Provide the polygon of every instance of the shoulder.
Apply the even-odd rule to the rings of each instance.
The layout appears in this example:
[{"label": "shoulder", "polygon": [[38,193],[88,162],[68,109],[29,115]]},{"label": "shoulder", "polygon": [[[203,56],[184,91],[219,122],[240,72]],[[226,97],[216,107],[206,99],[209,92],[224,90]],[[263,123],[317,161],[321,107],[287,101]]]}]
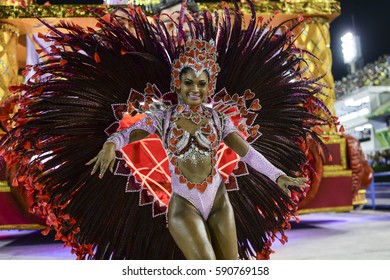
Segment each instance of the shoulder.
[{"label": "shoulder", "polygon": [[146,114],[158,119],[165,118],[165,116],[169,114],[171,109],[171,107],[167,108],[165,108],[153,109],[148,112],[146,112]]},{"label": "shoulder", "polygon": [[169,124],[171,117],[175,109],[175,106],[170,106],[168,107],[156,109],[151,112],[152,113],[152,117],[157,128],[161,129],[161,133],[166,129]]},{"label": "shoulder", "polygon": [[225,118],[225,114],[218,110],[214,108],[207,107],[207,108],[212,115],[221,119]]}]

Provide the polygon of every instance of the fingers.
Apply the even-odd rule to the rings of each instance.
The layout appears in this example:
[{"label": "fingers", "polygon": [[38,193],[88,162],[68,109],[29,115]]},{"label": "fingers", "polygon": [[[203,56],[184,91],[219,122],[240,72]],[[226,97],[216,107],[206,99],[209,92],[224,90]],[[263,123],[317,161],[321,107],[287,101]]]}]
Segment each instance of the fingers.
[{"label": "fingers", "polygon": [[99,178],[102,179],[108,167],[108,164],[107,163],[103,163],[105,164],[101,165],[100,170]]},{"label": "fingers", "polygon": [[296,189],[300,189],[302,187],[309,187],[311,186],[307,184],[308,180],[308,178],[300,177],[295,178],[286,176],[283,181],[280,182],[280,186],[286,194],[290,196],[291,198],[291,193],[290,188]]},{"label": "fingers", "polygon": [[308,184],[305,184],[308,182],[308,178],[299,177],[297,178],[291,178],[287,184],[292,187],[297,187],[308,186]]},{"label": "fingers", "polygon": [[113,161],[115,160],[111,161],[109,169],[112,174],[114,171],[114,167],[115,161]]},{"label": "fingers", "polygon": [[[98,160],[95,164],[91,172],[91,175],[94,175],[98,169],[100,169],[99,178],[102,179],[108,167],[108,166],[107,162],[106,164],[103,163],[102,165],[101,161]],[[111,168],[110,169],[111,171]]]},{"label": "fingers", "polygon": [[92,175],[98,170],[100,163],[98,160],[93,167],[92,172],[91,170],[91,175]]},{"label": "fingers", "polygon": [[96,161],[98,157],[96,155],[95,157],[86,163],[85,165],[89,165]]},{"label": "fingers", "polygon": [[115,154],[111,154],[104,151],[106,150],[102,149],[97,156],[90,160],[90,161],[85,164],[87,165],[91,165],[89,164],[95,163],[90,174],[93,175],[99,170],[100,170],[99,174],[99,178],[102,179],[108,168],[112,174],[114,171],[115,158]]},{"label": "fingers", "polygon": [[289,186],[284,186],[286,185],[282,186],[281,188],[284,193],[290,197],[291,197],[291,192],[288,187]]}]

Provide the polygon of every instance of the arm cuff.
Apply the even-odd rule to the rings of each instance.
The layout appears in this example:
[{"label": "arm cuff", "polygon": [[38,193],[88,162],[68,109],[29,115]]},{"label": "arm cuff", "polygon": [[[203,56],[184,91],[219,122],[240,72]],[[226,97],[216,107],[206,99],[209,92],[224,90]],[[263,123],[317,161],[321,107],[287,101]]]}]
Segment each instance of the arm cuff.
[{"label": "arm cuff", "polygon": [[241,158],[241,160],[248,164],[257,171],[265,175],[271,179],[275,183],[279,176],[284,175],[286,175],[283,171],[279,169],[269,162],[262,154],[257,151],[251,146],[249,146],[249,150],[245,156]]},{"label": "arm cuff", "polygon": [[107,142],[111,142],[115,144],[116,148],[116,150],[120,150],[128,144],[129,144],[130,136],[131,132],[135,130],[142,130],[146,131],[151,134],[155,133],[156,129],[154,125],[152,124],[150,125],[146,124],[147,118],[151,119],[147,116],[127,128],[117,132],[110,135],[106,141]]}]

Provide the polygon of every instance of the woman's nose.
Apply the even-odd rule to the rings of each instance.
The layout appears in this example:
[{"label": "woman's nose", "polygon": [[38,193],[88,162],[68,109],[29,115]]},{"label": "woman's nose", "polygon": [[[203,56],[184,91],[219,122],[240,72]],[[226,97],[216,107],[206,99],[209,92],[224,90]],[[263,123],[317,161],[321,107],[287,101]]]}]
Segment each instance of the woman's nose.
[{"label": "woman's nose", "polygon": [[198,92],[199,90],[199,89],[198,85],[194,84],[193,90],[194,92]]}]

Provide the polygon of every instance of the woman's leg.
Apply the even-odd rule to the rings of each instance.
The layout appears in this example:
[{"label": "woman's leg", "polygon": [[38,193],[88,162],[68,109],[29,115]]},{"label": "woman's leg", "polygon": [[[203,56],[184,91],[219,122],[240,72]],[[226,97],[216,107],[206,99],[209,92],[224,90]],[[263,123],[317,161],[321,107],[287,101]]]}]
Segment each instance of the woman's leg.
[{"label": "woman's leg", "polygon": [[212,245],[217,259],[226,260],[237,260],[238,256],[238,249],[235,220],[233,209],[230,202],[226,189],[223,182],[219,187],[214,203],[212,210],[207,221],[208,226],[210,233]]},{"label": "woman's leg", "polygon": [[168,225],[170,233],[178,246],[182,251],[187,260],[215,260],[216,258],[212,245],[210,241],[210,236],[204,219],[194,205],[182,197],[176,194],[172,194],[169,205],[168,216]]}]

